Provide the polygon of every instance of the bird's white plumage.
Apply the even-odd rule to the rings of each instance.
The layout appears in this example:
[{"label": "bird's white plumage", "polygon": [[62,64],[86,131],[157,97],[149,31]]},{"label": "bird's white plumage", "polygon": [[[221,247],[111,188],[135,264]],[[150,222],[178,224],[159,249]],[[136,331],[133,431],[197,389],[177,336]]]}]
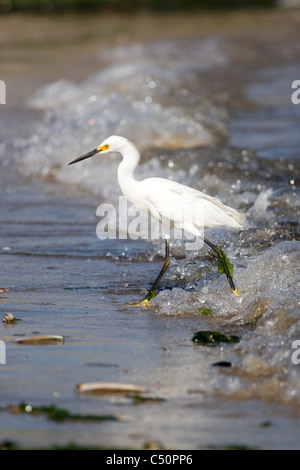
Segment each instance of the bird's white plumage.
[{"label": "bird's white plumage", "polygon": [[123,159],[118,168],[118,181],[123,193],[134,206],[141,210],[150,214],[165,225],[172,227],[180,228],[196,236],[201,236],[200,231],[207,228],[211,228],[222,225],[234,228],[241,228],[244,220],[245,216],[232,208],[224,204],[218,199],[197,190],[176,182],[163,178],[154,177],[145,179],[141,181],[135,180],[133,172],[139,161],[140,156],[138,150],[130,141],[123,137],[115,136],[111,136],[102,143],[97,149],[101,149],[106,148],[100,152],[121,152]]}]

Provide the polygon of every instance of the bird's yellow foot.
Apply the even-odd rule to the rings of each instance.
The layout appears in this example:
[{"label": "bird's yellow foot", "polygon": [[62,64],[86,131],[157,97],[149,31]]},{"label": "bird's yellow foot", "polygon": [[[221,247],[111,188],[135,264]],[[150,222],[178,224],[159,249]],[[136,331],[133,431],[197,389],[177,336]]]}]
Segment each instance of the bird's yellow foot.
[{"label": "bird's yellow foot", "polygon": [[146,297],[145,299],[144,299],[133,306],[135,306],[146,307],[149,301]]},{"label": "bird's yellow foot", "polygon": [[135,304],[128,304],[124,306],[135,306],[146,307],[151,299],[156,296],[155,290],[154,289],[150,289],[150,290],[146,296],[143,300]]},{"label": "bird's yellow foot", "polygon": [[233,291],[232,289],[233,294],[237,296],[241,295],[240,294],[237,290],[238,289],[234,289]]},{"label": "bird's yellow foot", "polygon": [[122,306],[135,307],[139,306],[142,307],[146,307],[148,303],[149,302],[147,298],[146,298],[141,301],[135,304],[125,304]]}]

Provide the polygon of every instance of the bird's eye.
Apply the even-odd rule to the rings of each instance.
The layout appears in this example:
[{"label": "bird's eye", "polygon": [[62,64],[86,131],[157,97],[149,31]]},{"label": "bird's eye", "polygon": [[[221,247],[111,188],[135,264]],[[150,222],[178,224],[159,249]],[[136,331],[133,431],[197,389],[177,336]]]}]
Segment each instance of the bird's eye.
[{"label": "bird's eye", "polygon": [[104,147],[105,150],[109,149],[109,145],[107,144],[105,144]]}]

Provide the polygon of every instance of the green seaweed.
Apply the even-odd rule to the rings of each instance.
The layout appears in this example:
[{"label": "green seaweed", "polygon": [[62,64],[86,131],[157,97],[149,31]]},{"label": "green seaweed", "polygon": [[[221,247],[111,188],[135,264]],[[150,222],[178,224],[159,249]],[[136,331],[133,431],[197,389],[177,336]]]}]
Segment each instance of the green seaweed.
[{"label": "green seaweed", "polygon": [[[124,448],[101,445],[89,444],[86,445],[82,444],[78,444],[75,442],[71,442],[69,443],[60,445],[56,444],[51,445],[42,447],[31,447],[30,450],[89,450],[109,450],[118,451],[123,450],[121,451],[134,450],[131,448]],[[17,442],[8,440],[3,440],[5,441],[0,441],[0,450],[27,450],[27,448],[20,446]]]},{"label": "green seaweed", "polygon": [[212,314],[212,310],[210,308],[202,307],[203,308],[198,308],[199,315],[200,314],[204,315],[208,315]]},{"label": "green seaweed", "polygon": [[145,396],[145,397],[139,394],[129,394],[128,397],[132,399],[133,406],[134,405],[138,405],[144,403],[149,403],[160,402],[165,401],[165,399],[157,397],[149,397]]},{"label": "green seaweed", "polygon": [[258,450],[259,448],[255,446],[251,446],[246,444],[232,443],[228,444],[218,444],[220,445],[214,444],[209,444],[207,448],[211,450],[228,450],[232,451],[235,450],[239,451],[248,450]]},{"label": "green seaweed", "polygon": [[[233,267],[231,263],[225,254],[222,250],[219,250],[218,261],[218,273],[222,274],[226,274],[228,277],[228,273],[232,279],[233,273]],[[227,273],[226,271],[228,270],[228,272]]]},{"label": "green seaweed", "polygon": [[17,443],[8,439],[4,439],[3,441],[0,441],[0,450],[17,450],[19,449]]},{"label": "green seaweed", "polygon": [[272,421],[267,421],[269,420],[265,421],[264,421],[260,423],[260,427],[263,427],[264,428],[272,426]]},{"label": "green seaweed", "polygon": [[198,344],[209,346],[215,346],[219,344],[220,343],[235,343],[239,342],[239,337],[234,335],[225,335],[216,331],[204,331],[203,330],[196,332],[193,336],[192,341]]},{"label": "green seaweed", "polygon": [[56,422],[64,422],[68,420],[73,421],[116,421],[119,419],[112,415],[89,415],[71,414],[68,410],[63,408],[59,408],[54,404],[43,406],[32,406],[22,401],[19,405],[15,406],[8,406],[6,410],[16,413],[25,413],[33,415],[37,415],[44,414],[47,418]]}]

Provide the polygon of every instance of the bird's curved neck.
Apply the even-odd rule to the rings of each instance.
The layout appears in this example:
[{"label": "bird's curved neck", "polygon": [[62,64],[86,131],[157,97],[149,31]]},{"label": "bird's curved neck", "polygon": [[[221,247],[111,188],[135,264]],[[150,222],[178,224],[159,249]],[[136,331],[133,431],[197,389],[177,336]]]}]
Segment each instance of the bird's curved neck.
[{"label": "bird's curved neck", "polygon": [[125,196],[129,194],[132,188],[137,182],[134,177],[134,171],[138,164],[140,158],[140,154],[134,145],[131,145],[126,148],[122,149],[120,152],[123,158],[118,168],[118,182],[122,191]]}]

